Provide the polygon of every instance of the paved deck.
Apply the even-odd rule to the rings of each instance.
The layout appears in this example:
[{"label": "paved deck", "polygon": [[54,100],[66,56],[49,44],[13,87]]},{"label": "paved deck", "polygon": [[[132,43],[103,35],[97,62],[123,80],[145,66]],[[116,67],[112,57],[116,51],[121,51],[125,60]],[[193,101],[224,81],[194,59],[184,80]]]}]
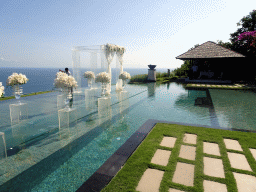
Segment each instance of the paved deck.
[{"label": "paved deck", "polygon": [[[154,169],[147,169],[140,180],[136,189],[137,191],[146,192],[158,192],[163,175],[165,171],[161,171]],[[181,162],[177,162],[176,169],[173,176],[172,181],[175,183],[181,184],[187,186],[194,186],[194,175],[195,165]],[[222,159],[216,158],[204,157],[203,160],[204,170],[204,174],[212,177],[221,178],[225,178],[225,169],[223,165]],[[196,151],[196,146],[191,146],[187,144],[197,145],[197,135],[191,134],[184,134],[183,141],[180,150],[179,157],[195,161]],[[239,192],[251,191],[256,191],[256,177],[249,175],[233,172],[236,182],[237,187]],[[235,153],[227,152],[228,158],[232,167],[239,170],[243,170],[252,171],[252,170],[245,156],[246,155]],[[164,166],[168,166],[168,161],[171,155],[171,151],[163,150],[158,149],[155,153],[150,163],[152,163]],[[212,181],[204,180],[203,183],[204,191],[211,192],[217,191],[220,192],[227,192],[227,188],[225,184]],[[220,154],[219,146],[215,143],[205,142],[203,144],[203,153],[220,157],[224,154]],[[226,149],[229,149],[241,152],[244,152],[241,146],[237,140],[223,138],[223,142],[225,143]],[[175,147],[176,138],[172,137],[164,137],[159,145],[164,146],[171,148]],[[256,149],[249,149],[251,152],[256,161]],[[181,190],[170,188],[168,192],[181,192]]]}]

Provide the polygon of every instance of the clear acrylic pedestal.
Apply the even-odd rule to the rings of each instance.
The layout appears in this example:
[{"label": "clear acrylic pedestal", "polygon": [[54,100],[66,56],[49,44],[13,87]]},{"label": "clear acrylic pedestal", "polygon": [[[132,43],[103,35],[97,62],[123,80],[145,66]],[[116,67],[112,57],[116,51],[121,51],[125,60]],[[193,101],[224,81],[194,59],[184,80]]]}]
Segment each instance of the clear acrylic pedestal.
[{"label": "clear acrylic pedestal", "polygon": [[28,119],[28,110],[27,103],[20,103],[18,104],[10,104],[9,106],[10,110],[10,114],[11,124],[12,125],[19,123],[20,123],[21,120]]},{"label": "clear acrylic pedestal", "polygon": [[7,152],[5,138],[5,133],[4,132],[0,132],[0,138],[1,136],[0,141],[0,160],[7,157]]},{"label": "clear acrylic pedestal", "polygon": [[57,97],[57,108],[60,108],[58,109],[65,107],[65,100],[67,96],[63,94],[59,95]]},{"label": "clear acrylic pedestal", "polygon": [[58,110],[59,127],[59,129],[65,128],[69,128],[69,127],[71,123],[75,123],[76,125],[77,121],[77,109],[75,108],[66,108]]},{"label": "clear acrylic pedestal", "polygon": [[99,92],[98,88],[93,88],[91,89],[86,89],[85,92],[85,103],[86,109],[96,109],[96,103],[98,95],[98,90]]}]

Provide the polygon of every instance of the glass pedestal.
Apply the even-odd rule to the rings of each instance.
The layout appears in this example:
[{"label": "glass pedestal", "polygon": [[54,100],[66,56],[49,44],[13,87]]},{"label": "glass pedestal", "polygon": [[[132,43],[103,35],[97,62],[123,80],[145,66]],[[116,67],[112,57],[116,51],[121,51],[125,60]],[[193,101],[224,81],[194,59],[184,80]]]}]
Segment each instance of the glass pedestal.
[{"label": "glass pedestal", "polygon": [[7,157],[7,152],[5,138],[5,133],[4,132],[0,132],[0,160]]},{"label": "glass pedestal", "polygon": [[59,127],[60,131],[63,128],[69,128],[71,123],[77,124],[77,109],[75,108],[66,108],[58,110]]},{"label": "glass pedestal", "polygon": [[96,103],[98,95],[98,91],[100,91],[96,88],[91,88],[93,89],[86,89],[85,92],[85,103],[86,109],[90,110],[95,109],[96,109]]},{"label": "glass pedestal", "polygon": [[111,101],[111,97],[105,97],[101,98],[98,98],[98,112],[99,122],[100,124],[106,121],[111,119],[112,117]]},{"label": "glass pedestal", "polygon": [[28,119],[28,112],[27,103],[21,103],[19,104],[10,104],[9,106],[10,110],[10,114],[11,124],[12,125],[19,123],[20,123],[21,120]]},{"label": "glass pedestal", "polygon": [[57,98],[57,108],[60,109],[64,107],[65,107],[65,100],[67,96],[64,94],[60,94],[62,95],[58,95]]}]

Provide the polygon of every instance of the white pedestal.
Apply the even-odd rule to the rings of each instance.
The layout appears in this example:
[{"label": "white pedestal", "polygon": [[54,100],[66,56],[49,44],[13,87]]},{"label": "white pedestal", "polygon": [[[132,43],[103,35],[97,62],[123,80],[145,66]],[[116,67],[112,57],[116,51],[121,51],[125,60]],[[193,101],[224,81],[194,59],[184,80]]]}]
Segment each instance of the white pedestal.
[{"label": "white pedestal", "polygon": [[67,96],[64,94],[60,95],[58,95],[57,98],[57,108],[59,109],[65,107],[65,100]]},{"label": "white pedestal", "polygon": [[28,114],[27,103],[22,103],[18,104],[10,104],[9,106],[10,110],[10,114],[11,124],[12,125],[19,123],[21,120],[28,119]]},{"label": "white pedestal", "polygon": [[154,68],[153,70],[149,69],[148,70],[148,80],[151,81],[156,81],[156,71]]},{"label": "white pedestal", "polygon": [[70,108],[70,110],[66,108],[58,110],[59,127],[59,129],[65,128],[69,128],[71,122],[72,123],[77,123],[77,109],[75,108]]}]

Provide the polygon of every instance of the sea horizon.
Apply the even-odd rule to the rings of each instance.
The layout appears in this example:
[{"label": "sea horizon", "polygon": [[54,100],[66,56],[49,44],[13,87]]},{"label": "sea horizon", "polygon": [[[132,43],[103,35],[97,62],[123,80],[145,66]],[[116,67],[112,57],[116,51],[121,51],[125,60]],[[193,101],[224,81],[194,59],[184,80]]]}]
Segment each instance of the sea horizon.
[{"label": "sea horizon", "polygon": [[[11,87],[10,86],[6,86],[6,82],[7,78],[15,72],[24,74],[29,80],[26,84],[22,85],[23,89],[23,94],[27,94],[36,92],[45,91],[49,91],[54,89],[54,80],[56,76],[56,73],[59,72],[59,69],[63,70],[66,68],[59,68],[55,67],[50,68],[46,68],[32,67],[34,68],[26,67],[0,67],[0,80],[5,88],[5,92],[4,96],[9,96],[13,95],[13,91]],[[148,68],[124,68],[124,71],[127,71],[132,76],[140,74],[147,74],[148,72]],[[117,72],[116,68],[111,68],[112,70],[112,83],[115,84],[117,76]],[[87,87],[87,80],[83,78],[81,78],[81,87]],[[167,72],[168,68],[157,68],[156,66],[156,72]],[[91,70],[88,68],[81,68],[81,76],[86,71]],[[73,69],[69,68],[71,72],[72,75],[73,73]],[[175,70],[171,68],[170,68],[169,67],[170,71]]]}]

